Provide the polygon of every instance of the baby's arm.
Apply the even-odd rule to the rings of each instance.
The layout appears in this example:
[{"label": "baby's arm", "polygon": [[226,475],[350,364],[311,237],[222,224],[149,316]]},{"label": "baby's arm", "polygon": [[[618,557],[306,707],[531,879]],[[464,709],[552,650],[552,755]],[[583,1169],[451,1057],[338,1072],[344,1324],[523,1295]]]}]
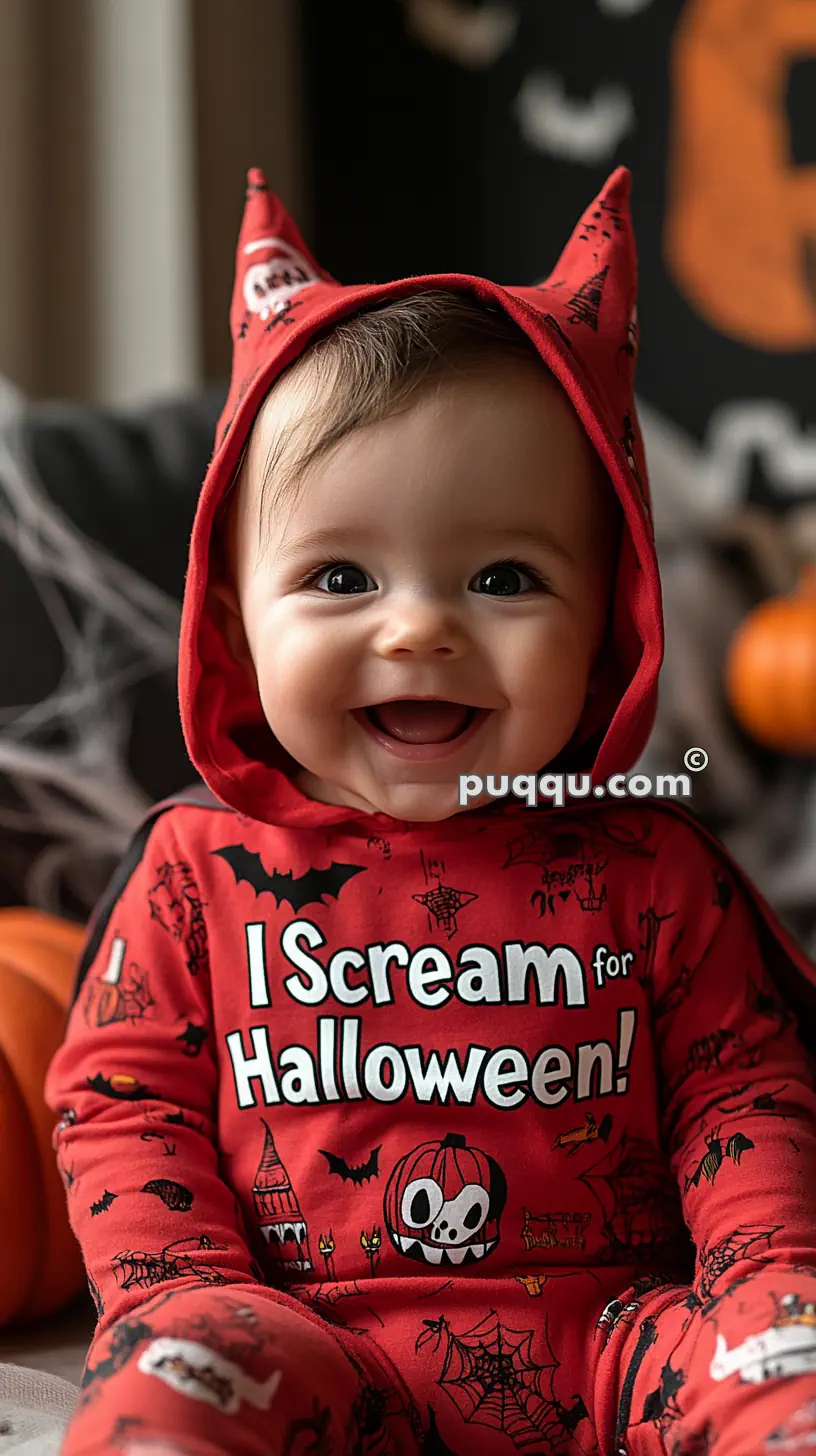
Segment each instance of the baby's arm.
[{"label": "baby's arm", "polygon": [[286,1295],[267,1286],[247,1244],[238,1203],[219,1173],[216,1118],[217,1074],[211,1015],[205,926],[193,871],[176,842],[169,811],[131,846],[132,873],[111,908],[99,907],[89,942],[90,965],[78,990],[63,1045],[50,1066],[45,1096],[59,1120],[53,1140],[66,1189],[70,1222],[81,1247],[100,1320],[84,1370],[80,1410],[67,1435],[62,1456],[118,1451],[172,1436],[185,1452],[258,1451],[276,1384],[276,1329],[296,1307],[300,1328],[313,1317]]},{"label": "baby's arm", "polygon": [[677,912],[665,925],[674,948],[661,962],[654,989],[655,1034],[664,1093],[662,1127],[697,1256],[693,1297],[687,1302],[682,1343],[669,1363],[683,1374],[673,1405],[686,1439],[706,1440],[718,1456],[765,1452],[771,1432],[789,1454],[816,1442],[816,1096],[813,1063],[798,1040],[794,1019],[763,963],[754,908],[723,862],[690,827],[683,826],[659,855],[653,897],[658,913]]}]

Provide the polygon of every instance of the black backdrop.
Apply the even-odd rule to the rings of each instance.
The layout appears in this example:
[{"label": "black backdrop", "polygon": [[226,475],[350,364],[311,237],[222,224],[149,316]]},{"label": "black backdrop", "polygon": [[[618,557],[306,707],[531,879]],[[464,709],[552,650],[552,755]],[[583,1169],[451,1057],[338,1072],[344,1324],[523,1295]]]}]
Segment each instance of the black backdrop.
[{"label": "black backdrop", "polygon": [[[640,254],[642,343],[638,381],[640,397],[687,447],[683,476],[688,493],[706,490],[707,503],[722,507],[748,500],[782,512],[816,494],[816,354],[816,311],[812,340],[793,348],[758,346],[721,330],[679,287],[664,258],[664,234],[678,102],[673,56],[681,21],[712,31],[731,73],[722,77],[722,98],[709,96],[699,118],[705,159],[739,172],[737,192],[750,193],[757,149],[750,127],[732,158],[722,161],[717,106],[727,107],[729,84],[746,95],[757,88],[769,122],[781,128],[785,185],[809,184],[792,269],[801,267],[806,309],[814,309],[816,218],[816,3],[812,3],[813,34],[789,43],[772,68],[767,64],[775,26],[791,0],[522,0],[498,5],[449,0],[345,0],[340,6],[305,0],[303,15],[313,224],[309,236],[325,267],[346,282],[446,270],[486,274],[504,282],[530,282],[547,276],[578,217],[614,167],[624,163],[634,174],[633,210]],[[716,233],[722,268],[723,233],[735,246],[744,242],[745,218],[736,215]],[[498,34],[476,62],[472,53],[482,25],[494,21]],[[755,268],[752,289],[765,287],[775,262],[769,257],[767,269]],[[767,207],[768,177],[758,187],[754,218]]]}]

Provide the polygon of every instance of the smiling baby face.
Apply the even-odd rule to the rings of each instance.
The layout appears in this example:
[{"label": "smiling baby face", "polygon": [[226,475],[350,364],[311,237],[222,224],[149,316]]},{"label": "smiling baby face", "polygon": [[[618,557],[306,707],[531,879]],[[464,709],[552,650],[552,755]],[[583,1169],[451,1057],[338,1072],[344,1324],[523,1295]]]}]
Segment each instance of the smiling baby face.
[{"label": "smiling baby face", "polygon": [[478,366],[426,382],[394,413],[350,430],[308,465],[289,510],[276,509],[274,478],[267,469],[314,396],[314,384],[303,370],[283,378],[268,397],[256,421],[229,517],[230,580],[214,587],[231,651],[256,678],[264,716],[277,739],[300,766],[295,779],[309,797],[414,821],[438,821],[458,812],[458,776],[537,772],[568,743],[582,719],[606,627],[617,536],[617,508],[612,489],[565,393],[537,360],[487,352]]}]

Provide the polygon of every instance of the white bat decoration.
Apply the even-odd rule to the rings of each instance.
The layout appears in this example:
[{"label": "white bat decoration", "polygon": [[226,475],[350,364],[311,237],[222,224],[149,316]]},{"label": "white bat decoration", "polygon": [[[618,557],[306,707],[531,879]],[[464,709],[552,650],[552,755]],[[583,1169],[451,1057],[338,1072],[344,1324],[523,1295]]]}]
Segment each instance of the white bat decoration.
[{"label": "white bat decoration", "polygon": [[816,428],[802,427],[793,410],[783,401],[755,399],[724,404],[712,413],[702,445],[651,405],[638,398],[637,404],[653,488],[656,520],[661,515],[668,521],[690,519],[737,510],[746,503],[752,463],[758,456],[771,487],[794,504],[816,493]]},{"label": "white bat decoration", "polygon": [[403,0],[409,29],[426,47],[469,69],[484,69],[494,64],[511,46],[517,33],[520,18],[517,9],[501,4],[487,4],[475,11],[454,0]]},{"label": "white bat decoration", "polygon": [[599,9],[605,14],[615,18],[627,18],[649,8],[654,0],[597,0]]},{"label": "white bat decoration", "polygon": [[515,109],[521,132],[528,145],[551,156],[589,165],[596,165],[614,154],[623,138],[635,127],[635,110],[629,91],[612,83],[600,85],[590,101],[572,99],[566,95],[563,79],[553,73],[533,72],[525,79],[516,98]]}]

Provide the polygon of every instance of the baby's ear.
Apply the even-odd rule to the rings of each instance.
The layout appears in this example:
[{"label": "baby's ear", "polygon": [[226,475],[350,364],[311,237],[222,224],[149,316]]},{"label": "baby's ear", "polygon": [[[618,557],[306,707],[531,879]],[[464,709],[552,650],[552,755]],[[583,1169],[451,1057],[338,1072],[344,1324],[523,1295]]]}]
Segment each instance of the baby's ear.
[{"label": "baby's ear", "polygon": [[254,673],[254,665],[245,632],[238,596],[232,584],[220,580],[210,581],[207,591],[209,612],[224,638],[235,661],[250,672]]}]

